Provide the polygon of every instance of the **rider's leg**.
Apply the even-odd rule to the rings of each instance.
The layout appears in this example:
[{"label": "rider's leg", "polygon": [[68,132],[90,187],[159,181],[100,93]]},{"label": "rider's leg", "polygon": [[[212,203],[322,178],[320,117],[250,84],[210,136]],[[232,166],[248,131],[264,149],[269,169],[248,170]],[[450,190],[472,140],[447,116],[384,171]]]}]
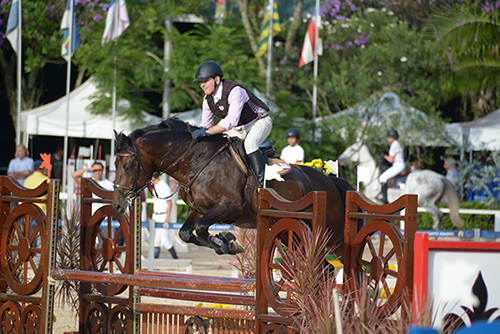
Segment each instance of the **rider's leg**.
[{"label": "rider's leg", "polygon": [[248,155],[248,158],[249,164],[251,168],[257,177],[258,182],[260,188],[263,188],[264,182],[265,167],[267,160],[259,149],[256,151]]},{"label": "rider's leg", "polygon": [[266,118],[259,119],[249,128],[244,143],[245,150],[248,156],[249,160],[249,164],[251,168],[257,176],[260,188],[262,188],[264,183],[264,178],[265,164],[267,163],[267,159],[262,153],[259,149],[259,145],[263,143],[269,135],[272,128],[272,120],[268,117],[264,117]]},{"label": "rider's leg", "polygon": [[387,183],[381,183],[382,189],[381,187],[381,191],[382,199],[381,199],[383,204],[388,204],[388,196],[387,192],[388,192],[387,188]]}]

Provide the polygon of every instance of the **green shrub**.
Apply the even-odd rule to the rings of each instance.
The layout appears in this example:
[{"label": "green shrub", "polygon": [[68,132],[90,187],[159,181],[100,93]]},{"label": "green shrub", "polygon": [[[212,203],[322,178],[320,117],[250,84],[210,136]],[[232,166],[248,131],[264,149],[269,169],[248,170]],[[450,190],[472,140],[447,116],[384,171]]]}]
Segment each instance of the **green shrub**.
[{"label": "green shrub", "polygon": [[[461,217],[465,222],[463,230],[470,230],[474,228],[479,228],[482,230],[494,230],[494,215],[479,215],[462,214]],[[424,229],[422,230],[432,229],[433,221],[430,213],[424,212],[419,212],[417,216],[417,229]],[[493,210],[495,209],[483,203],[473,202],[462,202],[459,208],[476,209],[489,209]],[[445,214],[442,220],[440,230],[455,230],[457,229],[451,222],[449,214]],[[443,203],[439,207],[446,207]]]}]

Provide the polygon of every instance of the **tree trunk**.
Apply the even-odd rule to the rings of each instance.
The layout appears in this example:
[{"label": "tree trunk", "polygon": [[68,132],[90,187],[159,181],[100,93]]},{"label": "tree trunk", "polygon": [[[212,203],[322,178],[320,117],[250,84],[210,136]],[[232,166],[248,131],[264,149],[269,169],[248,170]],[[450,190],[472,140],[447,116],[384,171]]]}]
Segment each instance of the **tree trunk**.
[{"label": "tree trunk", "polygon": [[302,15],[304,0],[297,0],[295,6],[294,13],[293,15],[294,19],[287,32],[285,44],[285,51],[284,60],[286,63],[288,56],[287,56],[292,50],[293,44],[295,40],[298,29],[302,23]]},{"label": "tree trunk", "polygon": [[[244,28],[250,43],[251,48],[254,53],[256,53],[258,49],[259,40],[258,39],[258,34],[256,34],[251,24],[249,12],[249,0],[238,0],[239,4],[240,12]],[[265,70],[265,66],[262,57],[258,57],[257,60],[261,72]]]}]

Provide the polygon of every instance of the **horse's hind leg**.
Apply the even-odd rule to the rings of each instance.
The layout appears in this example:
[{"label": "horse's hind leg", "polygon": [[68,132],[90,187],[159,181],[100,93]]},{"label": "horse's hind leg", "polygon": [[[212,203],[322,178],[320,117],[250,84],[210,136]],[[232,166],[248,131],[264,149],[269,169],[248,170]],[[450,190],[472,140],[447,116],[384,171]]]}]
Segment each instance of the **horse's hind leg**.
[{"label": "horse's hind leg", "polygon": [[444,214],[441,212],[436,204],[432,203],[433,204],[428,204],[424,206],[426,210],[430,213],[433,219],[434,223],[432,229],[435,230],[439,229],[440,227],[441,221]]}]

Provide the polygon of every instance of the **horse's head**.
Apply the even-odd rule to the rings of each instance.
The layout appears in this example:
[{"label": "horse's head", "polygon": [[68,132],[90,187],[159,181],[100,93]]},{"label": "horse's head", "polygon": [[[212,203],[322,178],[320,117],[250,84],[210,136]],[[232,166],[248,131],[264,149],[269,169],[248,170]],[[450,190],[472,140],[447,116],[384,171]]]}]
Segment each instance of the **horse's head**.
[{"label": "horse's head", "polygon": [[361,159],[362,150],[363,146],[365,146],[363,142],[357,142],[348,147],[338,158],[339,164],[343,166],[353,163],[359,163]]},{"label": "horse's head", "polygon": [[151,167],[146,161],[142,159],[140,150],[136,142],[122,133],[117,134],[115,130],[116,146],[116,158],[115,160],[116,174],[113,197],[113,206],[118,212],[122,213],[126,211],[135,197],[148,185],[151,179]]}]

